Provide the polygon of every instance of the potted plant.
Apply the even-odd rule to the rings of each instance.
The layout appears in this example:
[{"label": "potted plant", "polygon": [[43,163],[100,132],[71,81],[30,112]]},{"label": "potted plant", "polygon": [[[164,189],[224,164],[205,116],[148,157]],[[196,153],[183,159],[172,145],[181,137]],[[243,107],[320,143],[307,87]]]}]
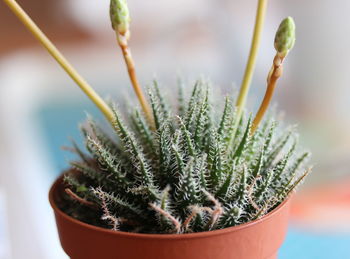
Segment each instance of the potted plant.
[{"label": "potted plant", "polygon": [[151,259],[260,258],[276,258],[278,249],[284,240],[287,226],[290,195],[304,179],[311,169],[304,169],[304,162],[310,156],[308,152],[299,152],[294,128],[284,128],[272,118],[263,118],[270,102],[278,79],[282,74],[282,63],[295,43],[295,27],[293,19],[289,17],[283,20],[277,31],[274,44],[276,51],[272,67],[268,75],[266,94],[255,117],[246,114],[244,108],[254,68],[267,1],[259,0],[253,40],[249,58],[241,89],[235,105],[230,95],[217,102],[212,102],[210,85],[201,79],[196,82],[188,95],[180,88],[177,106],[172,108],[155,81],[146,99],[136,76],[134,64],[128,44],[129,38],[129,12],[125,0],[112,0],[110,7],[111,22],[124,56],[131,81],[139,101],[141,109],[136,108],[122,114],[114,104],[107,105],[67,61],[14,0],[4,0],[8,5],[103,113],[111,125],[112,134],[107,133],[91,117],[81,129],[85,140],[87,154],[74,143],[72,149],[81,159],[71,162],[71,168],[53,184],[48,197],[55,214],[62,247],[72,259],[120,258],[125,259],[147,258]]}]

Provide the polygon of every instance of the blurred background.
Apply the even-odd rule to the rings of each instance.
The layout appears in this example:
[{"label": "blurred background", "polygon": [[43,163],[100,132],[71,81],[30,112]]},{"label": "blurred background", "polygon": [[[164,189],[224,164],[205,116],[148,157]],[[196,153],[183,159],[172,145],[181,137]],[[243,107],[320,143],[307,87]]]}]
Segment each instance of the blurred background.
[{"label": "blurred background", "polygon": [[[350,29],[349,18],[350,2],[342,0],[286,0],[270,2],[256,70],[249,99],[249,107],[255,111],[265,91],[265,79],[274,55],[273,38],[279,23],[286,16],[294,16],[297,26],[297,44],[286,61],[284,75],[279,84],[274,100],[285,113],[288,123],[298,123],[303,145],[312,151],[314,170],[294,200],[290,228],[287,238],[280,252],[280,259],[294,258],[305,259],[350,258],[350,118],[350,75],[347,63],[350,57]],[[61,146],[69,144],[69,137],[80,139],[77,125],[84,120],[87,112],[102,119],[100,114],[72,81],[25,29],[1,1],[0,11],[0,259],[60,259],[67,258],[60,248],[52,211],[48,203],[47,194],[51,183],[66,167],[71,154],[61,150]],[[132,18],[132,32],[131,45],[140,80],[145,87],[156,77],[166,90],[174,88],[178,76],[182,76],[186,81],[192,82],[203,74],[213,82],[217,91],[224,93],[238,90],[244,70],[250,45],[257,1],[234,0],[128,0]],[[121,103],[125,100],[134,99],[122,58],[110,25],[108,13],[109,0],[20,0],[18,1],[73,64],[102,96],[112,98]]]}]

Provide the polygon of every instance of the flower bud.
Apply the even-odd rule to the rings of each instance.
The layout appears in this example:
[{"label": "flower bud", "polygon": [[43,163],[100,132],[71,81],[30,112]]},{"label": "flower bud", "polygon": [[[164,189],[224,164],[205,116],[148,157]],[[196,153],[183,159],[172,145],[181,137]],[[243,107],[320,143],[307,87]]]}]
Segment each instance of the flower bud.
[{"label": "flower bud", "polygon": [[111,0],[110,5],[110,17],[113,29],[117,32],[123,35],[124,35],[128,32],[129,28],[130,19],[129,12],[126,0]]},{"label": "flower bud", "polygon": [[295,25],[294,21],[292,17],[286,17],[281,23],[277,31],[274,44],[275,48],[279,55],[285,57],[288,53],[293,47],[295,42]]}]

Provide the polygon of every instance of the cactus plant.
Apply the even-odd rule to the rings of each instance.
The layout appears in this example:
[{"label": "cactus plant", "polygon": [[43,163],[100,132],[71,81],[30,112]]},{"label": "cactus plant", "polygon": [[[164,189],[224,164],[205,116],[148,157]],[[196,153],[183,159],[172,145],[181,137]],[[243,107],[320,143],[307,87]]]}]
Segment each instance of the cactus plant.
[{"label": "cactus plant", "polygon": [[[213,102],[210,84],[202,80],[197,80],[188,96],[179,90],[178,103],[172,107],[155,80],[146,98],[136,77],[135,67],[128,44],[130,33],[129,29],[130,17],[128,8],[125,0],[111,0],[110,11],[112,26],[116,33],[118,44],[122,50],[132,84],[139,101],[141,109],[136,108],[122,114],[115,104],[107,105],[94,91],[59,52],[14,0],[3,0],[8,5],[104,114],[111,124],[113,132],[107,132],[90,117],[81,129],[85,141],[86,151],[82,150],[74,141],[72,150],[79,156],[80,160],[71,162],[72,169],[65,174],[65,190],[64,201],[59,204],[62,210],[73,217],[85,222],[115,230],[145,233],[183,233],[207,231],[235,226],[260,218],[271,211],[288,197],[303,180],[310,170],[305,168],[305,162],[309,156],[309,152],[303,152],[297,146],[298,138],[294,127],[284,127],[277,121],[272,118],[263,118],[270,102],[278,79],[282,74],[282,64],[295,42],[295,25],[293,19],[289,17],[283,20],[276,34],[274,45],[277,52],[267,79],[267,90],[263,101],[255,118],[244,111],[244,107],[254,67],[266,6],[266,0],[259,0],[257,16],[251,50],[242,86],[235,105],[233,97],[227,95],[223,102]],[[224,103],[221,107],[218,103]]]}]

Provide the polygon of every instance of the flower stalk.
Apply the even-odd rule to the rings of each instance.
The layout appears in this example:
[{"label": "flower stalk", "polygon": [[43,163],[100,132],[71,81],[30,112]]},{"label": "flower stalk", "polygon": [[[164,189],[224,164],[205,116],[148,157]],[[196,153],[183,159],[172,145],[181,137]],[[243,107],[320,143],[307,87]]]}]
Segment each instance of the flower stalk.
[{"label": "flower stalk", "polygon": [[259,0],[258,4],[255,24],[254,31],[248,60],[245,71],[236,105],[239,112],[241,114],[246,102],[247,97],[251,83],[256,63],[257,56],[261,38],[265,17],[266,12],[267,0]]},{"label": "flower stalk", "polygon": [[143,111],[146,116],[148,122],[153,128],[154,122],[150,107],[144,95],[141,87],[136,75],[135,65],[132,56],[128,43],[130,36],[130,32],[129,28],[130,22],[130,17],[128,8],[126,0],[111,0],[110,5],[110,16],[112,27],[115,31],[117,39],[118,44],[122,51],[127,68],[130,80],[136,95]]},{"label": "flower stalk", "polygon": [[67,73],[75,82],[88,97],[101,111],[110,123],[113,124],[114,120],[114,116],[112,111],[108,105],[104,101],[94,90],[87,82],[68,61],[55,46],[40,29],[29,16],[21,7],[15,0],[4,0],[5,3],[24,25],[47,50],[51,55]]},{"label": "flower stalk", "polygon": [[[246,66],[245,71],[240,90],[236,103],[237,115],[234,129],[236,129],[242,116],[243,111],[245,106],[247,97],[250,87],[255,67],[259,47],[265,18],[267,4],[267,0],[259,0],[258,3],[255,22],[254,31],[250,51],[248,61]],[[236,130],[233,130],[230,138],[230,142],[229,149],[232,144]]]},{"label": "flower stalk", "polygon": [[283,70],[283,62],[285,58],[293,47],[295,43],[295,24],[293,18],[287,16],[281,23],[278,29],[275,37],[275,41],[274,45],[277,52],[274,58],[272,68],[271,68],[267,78],[267,89],[264,98],[256,115],[253,121],[251,133],[253,135],[263,118],[270,103],[278,80],[282,76]]}]

